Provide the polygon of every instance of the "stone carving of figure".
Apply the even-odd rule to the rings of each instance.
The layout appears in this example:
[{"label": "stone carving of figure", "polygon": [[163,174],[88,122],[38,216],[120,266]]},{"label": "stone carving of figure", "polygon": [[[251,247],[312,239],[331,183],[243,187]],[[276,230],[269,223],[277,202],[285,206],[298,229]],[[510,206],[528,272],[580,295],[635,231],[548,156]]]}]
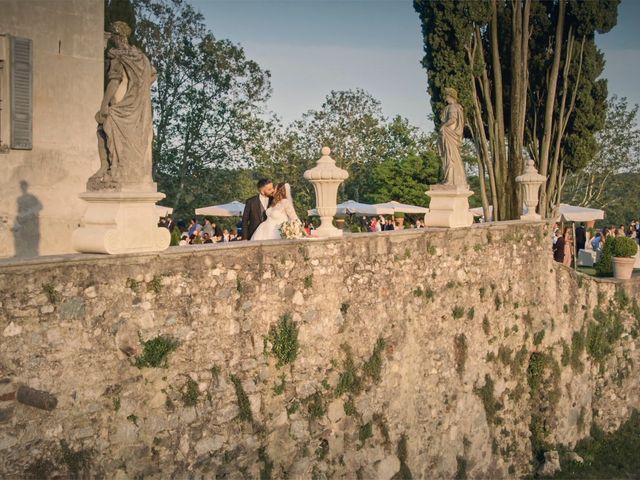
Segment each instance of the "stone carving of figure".
[{"label": "stone carving of figure", "polygon": [[89,180],[87,186],[88,191],[107,190],[156,190],[152,178],[152,154],[151,150],[153,133],[150,88],[156,78],[156,72],[142,51],[129,43],[128,39],[131,34],[131,29],[125,22],[117,21],[111,25],[112,36],[115,46],[107,52],[108,64],[107,85],[99,112],[95,116],[98,126],[98,147],[101,164],[100,168]]},{"label": "stone carving of figure", "polygon": [[440,128],[440,135],[438,145],[439,153],[442,161],[444,173],[444,185],[468,187],[464,167],[461,156],[461,147],[463,139],[464,121],[464,114],[463,107],[457,102],[458,98],[457,91],[452,88],[445,88],[444,92],[447,105],[442,114],[441,118],[442,124]]}]

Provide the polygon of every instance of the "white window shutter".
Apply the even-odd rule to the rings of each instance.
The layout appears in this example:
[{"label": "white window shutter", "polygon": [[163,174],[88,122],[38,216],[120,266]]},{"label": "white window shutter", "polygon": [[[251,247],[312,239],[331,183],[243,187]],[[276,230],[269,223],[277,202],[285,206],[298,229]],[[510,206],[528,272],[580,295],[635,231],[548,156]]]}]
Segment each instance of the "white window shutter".
[{"label": "white window shutter", "polygon": [[32,40],[11,36],[11,91],[10,95],[11,107],[11,149],[32,149],[32,123],[33,55]]}]

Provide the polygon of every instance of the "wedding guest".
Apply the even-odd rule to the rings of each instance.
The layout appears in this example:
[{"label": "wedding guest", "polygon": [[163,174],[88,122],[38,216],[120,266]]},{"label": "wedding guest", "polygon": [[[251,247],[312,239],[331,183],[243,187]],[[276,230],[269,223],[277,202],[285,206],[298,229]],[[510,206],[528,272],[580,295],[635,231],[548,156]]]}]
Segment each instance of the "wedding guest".
[{"label": "wedding guest", "polygon": [[214,228],[211,223],[208,219],[206,219],[203,227],[202,230],[210,236],[208,237],[212,237],[214,232]]},{"label": "wedding guest", "polygon": [[169,230],[171,233],[176,228],[176,224],[171,214],[167,215],[167,221],[168,221],[166,226]]},{"label": "wedding guest", "polygon": [[578,254],[580,250],[584,249],[586,244],[586,230],[583,222],[576,229],[575,234],[576,232],[576,255]]},{"label": "wedding guest", "polygon": [[600,232],[597,232],[591,242],[592,249],[597,252],[601,249],[602,235]]},{"label": "wedding guest", "polygon": [[563,235],[564,241],[564,253],[563,264],[570,267],[572,263],[573,257],[574,246],[573,237],[572,231],[567,227],[565,227]]},{"label": "wedding guest", "polygon": [[182,233],[179,243],[180,246],[184,246],[189,244],[189,238],[188,233],[184,232],[185,233]]},{"label": "wedding guest", "polygon": [[192,218],[190,222],[188,230],[188,233],[189,237],[190,237],[201,230],[202,226],[199,224],[195,218]]},{"label": "wedding guest", "polygon": [[228,229],[225,228],[222,233],[222,241],[225,242],[229,242],[231,237],[229,232]]},{"label": "wedding guest", "polygon": [[236,228],[233,228],[231,231],[230,236],[230,240],[228,241],[232,242],[240,240],[238,237],[238,232]]},{"label": "wedding guest", "polygon": [[378,223],[377,218],[375,217],[373,217],[369,226],[369,231],[374,233],[377,231]]},{"label": "wedding guest", "polygon": [[203,243],[206,244],[214,243],[209,233],[205,232],[204,234],[203,232]]},{"label": "wedding guest", "polygon": [[565,241],[562,236],[558,236],[553,244],[553,257],[555,261],[559,263],[563,263],[564,258],[565,246]]},{"label": "wedding guest", "polygon": [[624,237],[626,237],[625,225],[623,224],[621,224],[618,230],[618,232],[617,236]]}]

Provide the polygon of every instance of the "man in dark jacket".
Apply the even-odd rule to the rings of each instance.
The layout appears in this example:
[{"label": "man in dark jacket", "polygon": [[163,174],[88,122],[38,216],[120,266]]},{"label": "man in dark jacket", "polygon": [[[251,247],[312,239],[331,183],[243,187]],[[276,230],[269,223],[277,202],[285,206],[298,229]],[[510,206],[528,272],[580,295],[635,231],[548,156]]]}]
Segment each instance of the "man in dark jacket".
[{"label": "man in dark jacket", "polygon": [[242,220],[243,239],[250,240],[255,231],[262,222],[266,220],[266,211],[271,202],[271,198],[275,192],[272,181],[267,179],[260,179],[257,184],[259,194],[246,200]]},{"label": "man in dark jacket", "polygon": [[564,236],[559,236],[556,241],[553,245],[553,257],[556,262],[563,263],[564,257],[564,251],[565,243]]},{"label": "man in dark jacket", "polygon": [[575,231],[576,235],[576,255],[578,255],[580,250],[585,248],[586,240],[586,230],[584,224],[585,223],[581,223],[579,227],[577,227]]}]

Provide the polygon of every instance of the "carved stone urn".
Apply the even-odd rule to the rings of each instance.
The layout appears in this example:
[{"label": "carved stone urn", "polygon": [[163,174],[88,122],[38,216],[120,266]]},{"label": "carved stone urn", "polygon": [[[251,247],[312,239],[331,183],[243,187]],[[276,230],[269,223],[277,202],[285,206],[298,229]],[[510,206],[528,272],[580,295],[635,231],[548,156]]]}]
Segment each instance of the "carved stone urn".
[{"label": "carved stone urn", "polygon": [[326,146],[322,148],[322,156],[318,161],[316,167],[306,171],[303,177],[313,184],[316,196],[316,209],[321,220],[321,226],[314,231],[314,236],[321,237],[335,237],[342,236],[343,231],[333,226],[332,220],[337,211],[337,193],[339,185],[348,177],[348,172],[335,166],[335,160],[330,157],[330,148]]}]

